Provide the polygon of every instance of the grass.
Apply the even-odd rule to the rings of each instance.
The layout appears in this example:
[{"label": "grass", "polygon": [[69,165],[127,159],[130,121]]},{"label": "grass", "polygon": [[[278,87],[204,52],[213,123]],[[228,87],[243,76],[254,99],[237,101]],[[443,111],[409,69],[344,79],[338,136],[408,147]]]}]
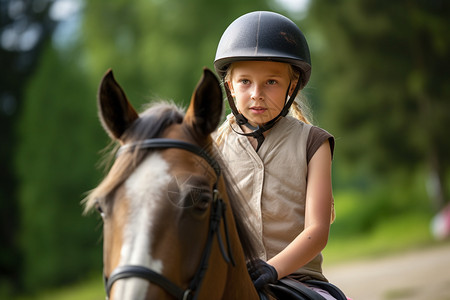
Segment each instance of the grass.
[{"label": "grass", "polygon": [[371,230],[357,235],[336,238],[330,237],[327,247],[323,252],[326,264],[333,264],[356,259],[384,256],[403,251],[409,249],[422,247],[436,243],[430,233],[429,226],[430,218],[427,214],[411,213],[392,219],[388,219]]},{"label": "grass", "polygon": [[105,293],[103,287],[103,282],[101,276],[92,277],[92,276],[87,279],[83,281],[70,285],[53,289],[52,290],[42,291],[35,295],[21,296],[15,299],[18,300],[81,300],[101,300],[105,299]]},{"label": "grass", "polygon": [[331,226],[329,242],[323,253],[326,264],[333,264],[354,259],[368,258],[387,255],[407,250],[431,245],[435,243],[430,231],[430,223],[432,215],[425,195],[412,189],[400,195],[391,193],[388,188],[368,195],[361,192],[348,191],[335,195],[336,215],[336,221]]}]

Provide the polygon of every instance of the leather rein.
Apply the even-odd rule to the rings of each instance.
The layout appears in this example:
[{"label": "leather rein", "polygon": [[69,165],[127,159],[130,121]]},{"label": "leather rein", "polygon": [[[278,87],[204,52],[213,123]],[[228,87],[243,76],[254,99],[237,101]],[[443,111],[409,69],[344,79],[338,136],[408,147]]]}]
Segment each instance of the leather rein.
[{"label": "leather rein", "polygon": [[[120,147],[116,155],[119,156],[125,152],[132,151],[136,149],[161,149],[176,148],[188,151],[202,157],[214,170],[216,174],[216,179],[212,190],[213,196],[208,233],[205,249],[203,251],[200,263],[195,274],[186,289],[179,286],[163,275],[144,266],[136,265],[122,265],[115,268],[111,273],[108,279],[104,274],[104,281],[107,299],[109,299],[112,286],[118,280],[126,278],[136,277],[144,279],[159,286],[176,299],[185,300],[197,299],[198,293],[203,279],[208,267],[208,263],[212,248],[214,236],[217,236],[218,244],[224,260],[234,266],[235,262],[231,251],[225,209],[226,211],[226,204],[221,197],[217,187],[218,181],[221,174],[221,169],[219,164],[203,149],[193,144],[178,140],[162,138],[154,138],[124,145]],[[223,221],[226,246],[226,252],[220,231],[220,227],[221,221]]]}]

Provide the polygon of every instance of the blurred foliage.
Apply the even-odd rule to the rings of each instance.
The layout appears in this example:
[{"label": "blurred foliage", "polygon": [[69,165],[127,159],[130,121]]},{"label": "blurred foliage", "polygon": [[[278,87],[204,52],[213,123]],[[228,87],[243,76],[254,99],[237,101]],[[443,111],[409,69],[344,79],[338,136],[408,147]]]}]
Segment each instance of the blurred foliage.
[{"label": "blurred foliage", "polygon": [[203,66],[213,69],[213,62],[217,45],[223,30],[238,16],[251,10],[268,8],[264,3],[253,1],[207,1],[203,0],[183,1],[176,0],[160,1],[141,0],[131,5],[126,1],[94,1],[87,3],[83,28],[83,40],[88,50],[86,58],[93,80],[98,81],[101,75],[110,67],[114,70],[118,80],[127,92],[134,104],[145,103],[156,98],[171,99],[178,103],[188,105],[193,89],[201,76]]},{"label": "blurred foliage", "polygon": [[84,79],[77,66],[77,51],[74,49],[72,54],[66,53],[64,57],[49,46],[42,58],[37,72],[27,88],[26,99],[19,128],[20,140],[16,156],[18,175],[20,179],[19,199],[21,216],[20,243],[23,254],[23,288],[32,290],[38,287],[71,281],[75,274],[81,274],[95,266],[101,268],[101,261],[99,257],[102,251],[91,247],[99,243],[100,230],[95,231],[97,221],[81,217],[80,201],[84,192],[90,189],[99,176],[93,167],[97,160],[96,153],[103,143],[101,131],[97,123],[94,101],[95,90]]},{"label": "blurred foliage", "polygon": [[17,201],[17,193],[18,181],[16,177],[13,157],[15,153],[17,138],[16,132],[17,118],[22,107],[24,86],[33,73],[45,42],[49,40],[56,24],[48,15],[49,7],[48,3],[39,3],[43,5],[34,5],[38,1],[28,0],[1,0],[0,5],[0,65],[3,71],[0,75],[0,135],[2,142],[0,149],[0,277],[0,298],[7,298],[2,296],[2,290],[10,291],[18,288],[18,281],[20,280],[21,260],[17,237],[18,236],[19,212]]},{"label": "blurred foliage", "polygon": [[336,222],[332,225],[330,237],[344,239],[351,237],[357,237],[363,235],[370,235],[372,231],[375,231],[380,224],[389,223],[400,216],[423,214],[428,220],[431,216],[428,200],[426,202],[426,192],[423,184],[421,184],[422,176],[419,172],[413,176],[409,176],[397,173],[397,176],[390,176],[391,182],[377,185],[366,191],[360,190],[342,190],[338,191],[335,199],[337,215]]},{"label": "blurred foliage", "polygon": [[448,72],[450,47],[450,2],[441,0],[419,1],[406,0],[398,1],[368,1],[364,0],[339,2],[328,0],[314,0],[310,8],[308,21],[316,35],[311,39],[316,63],[313,68],[320,80],[315,82],[320,101],[324,101],[322,123],[327,128],[331,128],[337,139],[336,157],[346,168],[352,177],[362,171],[363,177],[374,176],[379,180],[387,180],[400,169],[415,173],[420,168],[429,184],[429,195],[436,209],[442,207],[449,197],[450,141],[447,130],[450,126],[450,101],[450,77]]}]

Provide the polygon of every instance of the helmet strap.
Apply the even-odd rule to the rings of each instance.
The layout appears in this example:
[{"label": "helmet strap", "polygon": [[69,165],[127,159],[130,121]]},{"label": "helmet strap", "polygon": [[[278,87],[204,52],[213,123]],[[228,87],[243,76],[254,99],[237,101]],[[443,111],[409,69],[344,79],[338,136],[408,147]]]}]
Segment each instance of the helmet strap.
[{"label": "helmet strap", "polygon": [[[248,120],[245,117],[245,116],[238,112],[237,107],[236,109],[234,98],[231,93],[228,83],[224,81],[224,86],[227,98],[227,100],[234,116],[235,116],[236,121],[239,125],[243,125],[248,124]],[[257,128],[252,129],[252,130],[256,130]]]},{"label": "helmet strap", "polygon": [[249,123],[247,119],[243,114],[239,113],[235,105],[234,98],[231,93],[228,83],[224,81],[224,86],[228,102],[234,116],[238,125],[244,125],[254,132],[248,133],[242,133],[238,132],[230,125],[233,131],[238,134],[245,136],[253,136],[257,141],[256,153],[258,151],[265,139],[263,133],[273,127],[280,117],[285,117],[289,111],[289,109],[295,99],[300,87],[300,84],[297,84],[291,96],[289,93],[292,81],[289,85],[285,97],[286,101],[284,106],[280,113],[274,118],[261,126],[253,126]]},{"label": "helmet strap", "polygon": [[[279,115],[284,117],[288,114],[289,110],[297,95],[300,89],[300,85],[298,81],[297,84],[294,89],[291,95],[289,95],[289,92],[291,84],[290,82],[286,95],[286,97],[287,101],[286,101],[285,105]],[[279,116],[275,117],[278,118],[278,117]]]}]

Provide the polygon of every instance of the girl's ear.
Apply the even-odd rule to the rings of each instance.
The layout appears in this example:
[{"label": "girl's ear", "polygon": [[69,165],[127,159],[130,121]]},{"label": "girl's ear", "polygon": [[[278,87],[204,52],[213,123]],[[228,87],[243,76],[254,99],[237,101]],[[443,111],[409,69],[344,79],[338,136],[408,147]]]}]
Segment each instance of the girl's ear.
[{"label": "girl's ear", "polygon": [[298,79],[293,81],[292,80],[291,85],[289,89],[289,96],[291,96],[295,89],[298,83]]},{"label": "girl's ear", "polygon": [[235,97],[235,93],[234,88],[232,84],[231,80],[227,80],[229,81],[226,81],[226,83],[229,89],[232,96]]}]

